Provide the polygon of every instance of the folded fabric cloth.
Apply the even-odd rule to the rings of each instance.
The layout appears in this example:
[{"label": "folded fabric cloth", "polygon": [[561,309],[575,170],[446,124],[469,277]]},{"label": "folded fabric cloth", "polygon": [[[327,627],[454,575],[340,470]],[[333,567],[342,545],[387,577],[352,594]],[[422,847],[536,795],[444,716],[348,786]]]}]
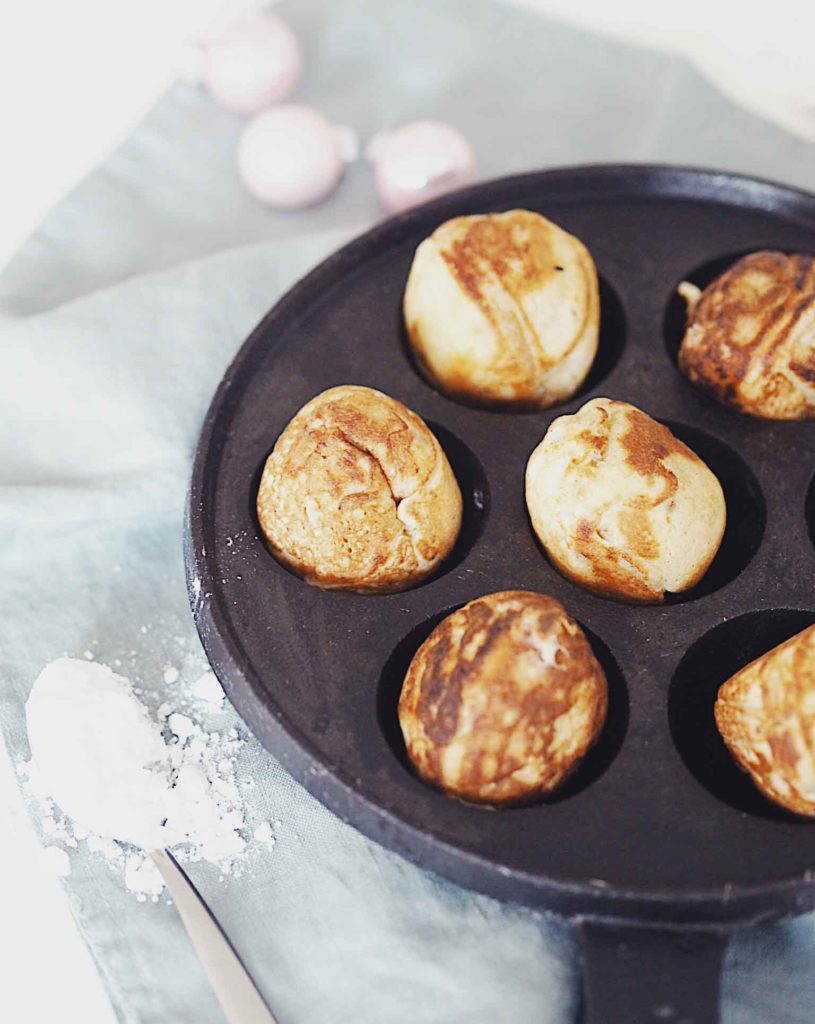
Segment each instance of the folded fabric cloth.
[{"label": "folded fabric cloth", "polygon": [[[183,503],[197,434],[209,399],[236,349],[260,316],[308,267],[380,217],[368,168],[353,164],[334,198],[307,213],[283,214],[261,209],[243,192],[234,164],[241,121],[220,111],[194,86],[174,87],[128,141],[53,211],[0,278],[0,507],[3,586],[0,590],[0,726],[15,762],[28,758],[23,709],[31,684],[44,663],[65,653],[116,663],[158,701],[174,699],[161,668],[172,662],[190,679],[205,665],[187,607],[181,553]],[[303,0],[280,8],[306,45],[306,75],[298,97],[367,135],[419,116],[454,123],[475,145],[483,177],[579,162],[658,160],[736,169],[803,185],[815,181],[815,148],[733,107],[680,60],[647,53],[487,0]],[[573,1019],[579,996],[579,968],[570,931],[556,920],[458,890],[366,840],[314,802],[251,738],[239,752],[249,823],[280,819],[276,846],[255,851],[243,875],[223,878],[208,864],[190,865],[190,872],[282,1022],[559,1023]],[[171,906],[137,901],[103,860],[79,846],[64,888],[122,1021],[212,1023],[223,1019]],[[815,985],[815,915],[747,932],[732,943],[724,980],[725,1022],[809,1021]],[[223,728],[243,726],[225,711]]]}]

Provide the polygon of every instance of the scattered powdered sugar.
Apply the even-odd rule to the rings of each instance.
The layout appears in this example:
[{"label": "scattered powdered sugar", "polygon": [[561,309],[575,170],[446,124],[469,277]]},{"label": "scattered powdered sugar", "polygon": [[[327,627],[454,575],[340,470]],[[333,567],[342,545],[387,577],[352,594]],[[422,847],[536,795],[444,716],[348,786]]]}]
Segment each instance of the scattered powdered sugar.
[{"label": "scattered powdered sugar", "polygon": [[[125,885],[141,901],[157,901],[164,885],[148,851],[169,847],[179,861],[206,861],[218,866],[221,877],[242,873],[248,835],[268,848],[274,843],[271,825],[264,823],[251,832],[236,775],[239,753],[245,742],[234,727],[212,732],[199,725],[197,707],[222,722],[223,692],[213,673],[207,671],[188,686],[180,685],[176,700],[162,703],[154,717],[140,698],[141,690],[100,662],[62,657],[45,667],[36,680],[25,708],[32,760],[18,767],[26,794],[39,804],[41,829],[48,842],[76,849],[79,843],[124,875]],[[58,845],[48,845],[53,869],[64,875],[70,871],[69,855]],[[165,665],[162,675],[167,686],[179,681],[181,674],[175,666]]]},{"label": "scattered powdered sugar", "polygon": [[125,862],[125,883],[128,890],[137,894],[140,901],[144,901],[148,895],[156,902],[164,887],[164,883],[158,868],[149,856],[142,853],[135,852],[128,855]]},{"label": "scattered powdered sugar", "polygon": [[109,838],[90,833],[86,840],[86,847],[90,852],[99,854],[109,862],[115,864],[123,860],[124,856],[122,848],[113,840]]},{"label": "scattered powdered sugar", "polygon": [[270,822],[262,822],[254,829],[253,836],[258,842],[265,843],[272,846],[276,840],[274,835],[272,826]]},{"label": "scattered powdered sugar", "polygon": [[183,747],[186,741],[195,735],[196,731],[200,731],[192,720],[187,716],[179,712],[172,712],[167,717],[167,723],[169,728],[176,738],[179,744]]},{"label": "scattered powdered sugar", "polygon": [[57,846],[44,846],[41,851],[41,856],[43,861],[50,870],[59,877],[67,877],[71,872],[71,868],[70,859],[67,853],[61,848]]},{"label": "scattered powdered sugar", "polygon": [[198,700],[214,708],[218,708],[222,707],[225,696],[220,684],[213,672],[207,670],[199,679],[194,682],[190,688],[191,694]]}]

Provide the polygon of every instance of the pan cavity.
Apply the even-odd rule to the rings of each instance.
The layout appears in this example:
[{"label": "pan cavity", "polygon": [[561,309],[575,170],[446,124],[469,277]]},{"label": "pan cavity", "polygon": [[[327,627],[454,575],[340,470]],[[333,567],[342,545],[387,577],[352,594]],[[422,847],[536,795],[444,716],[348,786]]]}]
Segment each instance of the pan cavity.
[{"label": "pan cavity", "polygon": [[600,305],[600,322],[597,354],[590,370],[584,382],[570,401],[584,397],[594,390],[609,377],[619,362],[625,349],[627,334],[626,318],[623,305],[616,292],[604,276],[598,274]]},{"label": "pan cavity", "polygon": [[[586,378],[576,393],[559,405],[564,405],[593,391],[610,376],[622,357],[627,342],[627,326],[624,308],[614,288],[603,275],[598,274],[600,309],[600,322],[597,354]],[[400,305],[398,328],[402,352],[414,373],[428,386],[457,404],[501,414],[514,413],[518,414],[541,415],[539,408],[482,405],[463,396],[450,397],[438,389],[421,367],[409,342]]]},{"label": "pan cavity", "polygon": [[724,536],[716,556],[704,576],[696,586],[679,594],[666,595],[666,604],[682,603],[709,595],[735,580],[750,562],[760,547],[766,523],[766,511],[764,499],[757,479],[742,458],[723,441],[696,428],[683,424],[665,421],[665,425],[684,443],[702,459],[717,477],[723,489],[726,504],[727,520]]},{"label": "pan cavity", "polygon": [[716,727],[714,716],[714,707],[719,687],[740,669],[815,622],[815,612],[789,609],[748,613],[729,620],[711,629],[691,645],[677,667],[669,687],[668,710],[670,731],[677,750],[688,770],[708,792],[737,811],[776,821],[795,822],[804,821],[778,807],[762,795],[733,759]]},{"label": "pan cavity", "polygon": [[439,442],[451,466],[461,491],[463,504],[461,530],[452,551],[442,565],[426,582],[438,579],[462,563],[481,537],[489,514],[490,504],[490,489],[488,480],[482,465],[471,449],[454,433],[437,422],[427,421],[427,425]]},{"label": "pan cavity", "polygon": [[[608,709],[605,723],[600,737],[569,779],[555,792],[539,803],[552,804],[578,796],[600,779],[612,764],[623,744],[629,721],[629,698],[625,678],[612,652],[602,639],[580,622],[586,637],[606,676],[608,687]],[[377,689],[377,719],[385,741],[402,769],[417,777],[407,753],[398,718],[398,703],[404,679],[414,655],[436,627],[448,616],[463,606],[463,602],[430,616],[415,627],[394,647],[381,672]],[[484,811],[483,805],[468,805],[476,813]],[[501,808],[503,813],[511,812],[514,805]],[[428,792],[434,792],[431,786],[427,786]],[[440,798],[451,799],[439,793]]]}]

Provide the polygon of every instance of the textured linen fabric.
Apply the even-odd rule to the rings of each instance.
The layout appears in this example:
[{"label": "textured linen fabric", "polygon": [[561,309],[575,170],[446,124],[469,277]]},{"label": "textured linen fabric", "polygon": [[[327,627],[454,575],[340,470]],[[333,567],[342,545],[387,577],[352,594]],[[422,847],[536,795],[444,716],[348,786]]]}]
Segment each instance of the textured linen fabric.
[{"label": "textured linen fabric", "polygon": [[[381,217],[367,166],[353,165],[335,196],[317,209],[290,215],[261,209],[243,192],[234,167],[240,120],[218,110],[195,86],[177,85],[127,141],[52,212],[0,277],[0,725],[14,760],[28,757],[22,709],[31,684],[47,660],[88,650],[137,680],[155,701],[175,699],[160,670],[169,661],[193,679],[204,664],[188,611],[180,553],[183,504],[197,433],[211,394],[242,339],[283,290],[322,257]],[[449,119],[473,141],[484,178],[523,170],[594,161],[672,161],[756,173],[804,186],[815,184],[815,148],[730,105],[681,60],[630,48],[488,0],[306,0],[280,8],[305,43],[306,75],[297,97],[367,136],[415,117]],[[361,837],[312,800],[250,737],[238,765],[251,822],[280,818],[275,848],[251,853],[243,876],[225,878],[203,863],[190,872],[283,1023],[559,1024],[573,1019],[578,1004],[579,966],[570,930],[556,920],[494,902],[443,883]],[[78,851],[64,888],[121,1020],[141,1024],[215,1024],[223,1019],[173,910],[166,902],[139,904],[98,856]],[[815,915],[746,932],[732,943],[724,979],[723,1014],[726,1023],[809,1022],[815,983]],[[228,709],[212,720],[220,729],[239,723]]]}]

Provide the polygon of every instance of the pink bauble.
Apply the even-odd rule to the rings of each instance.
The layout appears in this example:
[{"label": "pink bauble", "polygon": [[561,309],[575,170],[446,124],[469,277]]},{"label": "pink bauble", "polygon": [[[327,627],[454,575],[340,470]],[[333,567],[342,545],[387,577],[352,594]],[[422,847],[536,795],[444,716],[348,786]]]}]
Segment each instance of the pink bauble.
[{"label": "pink bauble", "polygon": [[237,114],[252,115],[288,99],[294,91],[302,73],[302,56],[298,40],[286,23],[274,15],[263,11],[251,11],[239,17],[216,36],[203,44],[202,79],[207,89],[219,105]]},{"label": "pink bauble", "polygon": [[476,161],[470,144],[457,130],[444,123],[431,121],[416,121],[390,132],[375,136],[367,147],[366,154],[373,166],[376,188],[383,205],[391,212],[401,212],[435,197],[470,183],[476,177]]},{"label": "pink bauble", "polygon": [[239,173],[248,190],[263,203],[283,209],[298,209],[318,203],[332,194],[342,177],[345,161],[354,158],[354,140],[348,129],[333,125],[318,111],[304,106],[288,105],[273,108],[253,118],[245,128],[239,143],[238,156]]}]

